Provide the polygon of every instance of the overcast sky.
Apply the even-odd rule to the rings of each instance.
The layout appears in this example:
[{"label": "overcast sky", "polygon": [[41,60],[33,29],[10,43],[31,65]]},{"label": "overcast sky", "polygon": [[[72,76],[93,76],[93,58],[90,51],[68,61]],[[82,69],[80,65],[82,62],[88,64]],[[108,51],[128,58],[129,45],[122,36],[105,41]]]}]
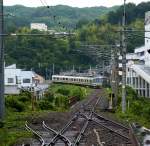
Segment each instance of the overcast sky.
[{"label": "overcast sky", "polygon": [[[51,6],[52,5],[59,5],[57,4],[67,5],[75,7],[84,7],[101,6],[106,6],[108,7],[116,5],[121,5],[123,2],[123,0],[8,0],[4,0],[4,5],[12,5],[19,4],[27,6],[32,7],[42,6],[42,3],[43,3],[47,4],[46,3]],[[132,2],[137,4],[144,1],[150,1],[148,0],[127,0],[127,2]],[[42,2],[40,1],[44,1]]]}]

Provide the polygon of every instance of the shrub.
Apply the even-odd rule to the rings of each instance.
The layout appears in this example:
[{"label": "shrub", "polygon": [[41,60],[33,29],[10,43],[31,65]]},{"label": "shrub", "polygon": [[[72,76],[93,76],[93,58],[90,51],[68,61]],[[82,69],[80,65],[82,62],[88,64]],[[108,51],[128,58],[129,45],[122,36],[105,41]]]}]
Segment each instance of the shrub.
[{"label": "shrub", "polygon": [[31,98],[31,92],[27,91],[21,91],[20,95],[23,96],[25,96],[29,98],[30,100]]},{"label": "shrub", "polygon": [[54,109],[53,105],[48,101],[47,100],[43,100],[39,102],[39,108],[42,110],[49,110]]},{"label": "shrub", "polygon": [[54,93],[50,91],[48,91],[45,93],[45,97],[49,102],[53,102],[54,98]]},{"label": "shrub", "polygon": [[85,90],[81,88],[77,87],[79,88],[74,88],[72,91],[71,96],[76,97],[77,97],[77,100],[82,100],[86,94]]},{"label": "shrub", "polygon": [[19,96],[18,100],[22,102],[26,102],[32,100],[27,96],[24,95],[22,96],[23,95]]},{"label": "shrub", "polygon": [[18,97],[8,96],[6,99],[6,106],[14,109],[19,112],[21,112],[25,110],[25,106],[24,103],[20,102],[17,98]]},{"label": "shrub", "polygon": [[4,122],[0,120],[0,128],[3,128],[4,126]]},{"label": "shrub", "polygon": [[64,96],[60,94],[57,94],[55,97],[55,105],[59,107],[63,107],[68,108],[68,104],[69,106],[68,102],[69,103],[68,101],[68,97]]},{"label": "shrub", "polygon": [[57,92],[63,95],[68,96],[70,94],[70,90],[66,88],[62,87],[58,89]]}]

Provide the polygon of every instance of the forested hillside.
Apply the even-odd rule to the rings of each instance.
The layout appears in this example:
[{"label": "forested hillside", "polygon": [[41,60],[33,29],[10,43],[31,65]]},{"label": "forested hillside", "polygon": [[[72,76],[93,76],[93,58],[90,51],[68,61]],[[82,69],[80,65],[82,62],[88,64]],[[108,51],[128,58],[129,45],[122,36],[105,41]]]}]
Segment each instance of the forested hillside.
[{"label": "forested hillside", "polygon": [[[89,67],[90,65],[95,66],[97,65],[102,66],[105,60],[109,63],[109,59],[111,54],[111,47],[87,47],[86,44],[95,45],[113,45],[120,42],[121,37],[119,32],[118,32],[121,28],[121,21],[122,17],[123,7],[119,7],[115,12],[111,12],[101,16],[99,11],[98,13],[94,12],[99,8],[84,8],[86,9],[70,8],[84,11],[91,10],[91,13],[86,15],[81,14],[78,10],[78,13],[70,10],[54,11],[53,15],[57,15],[57,17],[62,19],[63,21],[67,19],[66,24],[70,25],[69,21],[71,20],[71,23],[76,20],[77,24],[77,29],[73,31],[77,34],[76,35],[67,37],[60,38],[44,37],[10,37],[6,39],[5,44],[6,51],[5,56],[6,60],[6,64],[16,63],[19,67],[27,69],[32,69],[38,72],[44,76],[46,72],[46,67],[50,75],[52,71],[52,64],[55,63],[56,71],[57,72],[71,69],[74,64],[76,69],[80,67],[84,69]],[[150,2],[142,3],[136,6],[136,5],[130,3],[126,5],[127,16],[126,14],[127,22],[127,29],[144,30],[144,15],[146,11],[150,10]],[[138,32],[134,33],[127,33],[127,52],[133,52],[134,48],[140,46],[144,44],[144,32]],[[50,20],[50,17],[47,18],[47,8],[29,8],[28,12],[33,14],[29,16],[29,21],[33,20],[37,20],[41,18],[41,22],[45,22],[44,19]],[[24,8],[21,13],[15,9],[17,17],[17,20],[12,20],[12,23],[17,23],[16,26],[9,24],[11,28],[18,26],[23,26],[28,23],[24,23],[23,18],[27,22],[25,18],[28,17]],[[22,27],[14,31],[17,33],[39,33],[39,32],[28,30],[30,29],[26,27]],[[43,9],[43,11],[38,11],[33,13],[33,9]],[[80,20],[83,17],[89,20],[88,21]],[[95,14],[94,20],[92,20],[92,16]],[[57,6],[57,8],[62,8],[62,6]],[[48,23],[50,28],[51,24],[52,23]],[[60,27],[57,24],[56,27]],[[63,12],[61,14],[58,12]],[[62,17],[62,15],[67,17]],[[9,19],[9,21],[14,18]]]},{"label": "forested hillside", "polygon": [[56,6],[52,6],[48,8],[46,7],[41,7],[33,8],[17,5],[15,6],[9,6],[5,7],[5,13],[7,14],[11,14],[15,17],[9,16],[10,17],[5,17],[6,21],[5,20],[7,27],[7,31],[12,31],[16,29],[17,27],[30,26],[30,23],[33,22],[39,22],[46,23],[49,27],[49,29],[54,29],[58,30],[63,29],[63,26],[68,29],[75,28],[79,20],[81,20],[87,22],[88,22],[95,19],[100,17],[100,15],[105,14],[113,10],[114,11],[118,8],[117,6],[115,7],[110,8],[104,7],[100,7],[82,8],[78,8],[60,5]]}]

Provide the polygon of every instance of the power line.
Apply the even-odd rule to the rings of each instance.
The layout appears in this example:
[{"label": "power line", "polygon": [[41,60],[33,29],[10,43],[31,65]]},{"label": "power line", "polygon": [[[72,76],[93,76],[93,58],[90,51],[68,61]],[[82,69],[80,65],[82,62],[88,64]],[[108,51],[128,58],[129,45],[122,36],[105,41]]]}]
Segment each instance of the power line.
[{"label": "power line", "polygon": [[[40,1],[43,6],[48,8],[49,10],[50,7],[47,2],[46,0],[40,0]],[[59,21],[57,24],[63,28],[63,29],[68,30],[66,26]],[[57,16],[56,15],[52,15],[53,20],[56,21]]]},{"label": "power line", "polygon": [[45,7],[45,3],[41,0],[40,0],[41,4]]},{"label": "power line", "polygon": [[43,0],[45,4],[47,7],[48,9],[50,7],[47,2],[46,0]]}]

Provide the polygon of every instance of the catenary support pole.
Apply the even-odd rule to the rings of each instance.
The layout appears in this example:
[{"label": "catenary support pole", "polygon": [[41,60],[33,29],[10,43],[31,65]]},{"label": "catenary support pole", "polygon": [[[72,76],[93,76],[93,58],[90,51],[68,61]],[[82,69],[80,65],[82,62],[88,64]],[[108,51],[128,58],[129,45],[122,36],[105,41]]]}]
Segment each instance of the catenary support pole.
[{"label": "catenary support pole", "polygon": [[123,17],[122,32],[122,112],[124,113],[126,110],[126,42],[125,33],[126,33],[125,31],[126,27],[125,29],[126,23],[126,10],[125,8],[126,4],[126,0],[124,0],[124,10]]},{"label": "catenary support pole", "polygon": [[0,0],[0,35],[1,33],[0,38],[0,120],[3,119],[4,115],[5,107],[4,90],[4,53],[3,38],[3,34],[2,36],[3,32],[4,23],[3,16],[3,0]]}]

